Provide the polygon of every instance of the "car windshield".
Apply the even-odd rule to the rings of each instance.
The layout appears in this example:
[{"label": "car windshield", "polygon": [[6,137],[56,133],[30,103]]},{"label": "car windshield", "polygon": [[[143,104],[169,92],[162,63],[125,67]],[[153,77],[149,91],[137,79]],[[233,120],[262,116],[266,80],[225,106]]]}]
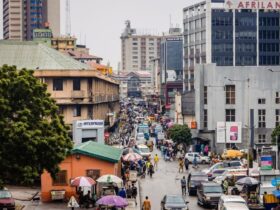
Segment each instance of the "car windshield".
[{"label": "car windshield", "polygon": [[142,137],[144,137],[144,134],[143,133],[139,133],[137,136],[141,138]]},{"label": "car windshield", "polygon": [[192,180],[198,181],[203,180],[201,181],[205,180],[208,180],[208,176],[206,175],[200,175],[198,176],[192,176],[191,179]]},{"label": "car windshield", "polygon": [[0,191],[0,199],[3,198],[11,198],[12,197],[10,192],[8,191],[3,190],[5,191]]},{"label": "car windshield", "polygon": [[144,153],[149,153],[150,152],[148,148],[140,148],[139,150]]},{"label": "car windshield", "polygon": [[185,202],[182,197],[178,196],[167,196],[166,199],[166,203],[175,204],[173,203],[180,204],[184,204]]},{"label": "car windshield", "polygon": [[222,189],[221,186],[205,186],[204,189],[204,193],[222,193]]}]

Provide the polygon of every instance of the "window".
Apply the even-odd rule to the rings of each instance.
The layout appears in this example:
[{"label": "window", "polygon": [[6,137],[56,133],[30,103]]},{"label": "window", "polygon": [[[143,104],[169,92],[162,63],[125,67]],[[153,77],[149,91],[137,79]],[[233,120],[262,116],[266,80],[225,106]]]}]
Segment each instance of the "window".
[{"label": "window", "polygon": [[266,119],[264,118],[266,118],[265,114],[266,116],[266,110],[264,109],[259,109],[258,112],[258,127],[261,128],[265,128],[266,126],[266,121],[265,123]]},{"label": "window", "polygon": [[204,103],[206,106],[207,102],[207,86],[204,86]]},{"label": "window", "polygon": [[226,109],[226,122],[235,122],[235,109]]},{"label": "window", "polygon": [[266,141],[266,135],[264,134],[259,134],[258,137],[258,142],[261,143],[265,143]]},{"label": "window", "polygon": [[81,116],[81,105],[75,105],[73,111],[73,116],[76,117]]},{"label": "window", "polygon": [[64,111],[64,107],[61,105],[59,106],[58,107],[58,113],[59,115],[63,115]]},{"label": "window", "polygon": [[276,119],[275,123],[275,127],[279,126],[280,124],[280,109],[276,109],[275,112],[275,116],[276,118],[275,121]]},{"label": "window", "polygon": [[55,178],[54,180],[53,178],[53,185],[67,185],[67,170],[62,170],[58,172]]},{"label": "window", "polygon": [[264,98],[259,98],[258,100],[258,104],[265,104],[266,103],[266,99]]},{"label": "window", "polygon": [[209,127],[207,126],[208,122],[208,116],[207,109],[205,109],[204,112],[204,119],[203,124],[204,128],[205,128]]},{"label": "window", "polygon": [[80,89],[80,85],[81,81],[80,83],[80,78],[74,78],[73,81],[73,90],[75,91],[79,91]]},{"label": "window", "polygon": [[95,180],[99,178],[100,176],[100,170],[92,169],[88,169],[90,170],[86,170],[86,176],[89,177],[90,177]]},{"label": "window", "polygon": [[63,79],[53,79],[53,90],[56,91],[62,91],[63,89]]},{"label": "window", "polygon": [[280,92],[276,92],[276,96],[275,101],[276,104],[280,104]]},{"label": "window", "polygon": [[235,104],[235,85],[226,85],[226,104]]}]

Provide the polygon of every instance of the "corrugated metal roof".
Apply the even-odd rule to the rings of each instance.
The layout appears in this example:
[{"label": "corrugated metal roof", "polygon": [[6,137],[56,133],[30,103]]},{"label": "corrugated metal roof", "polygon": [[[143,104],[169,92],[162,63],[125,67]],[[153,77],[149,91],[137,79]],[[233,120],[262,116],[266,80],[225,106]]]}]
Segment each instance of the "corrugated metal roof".
[{"label": "corrugated metal roof", "polygon": [[90,141],[83,143],[76,146],[74,148],[72,151],[72,154],[81,154],[89,156],[95,158],[103,160],[110,162],[116,163],[120,160],[122,152],[122,150],[114,147],[99,143],[91,141]]},{"label": "corrugated metal roof", "polygon": [[17,66],[18,69],[24,68],[36,70],[34,69],[42,69],[42,70],[46,69],[50,70],[53,69],[57,70],[61,70],[82,69],[90,69],[86,64],[81,63],[70,57],[41,43],[28,41],[14,41],[0,40],[0,66],[4,65],[4,64]]}]

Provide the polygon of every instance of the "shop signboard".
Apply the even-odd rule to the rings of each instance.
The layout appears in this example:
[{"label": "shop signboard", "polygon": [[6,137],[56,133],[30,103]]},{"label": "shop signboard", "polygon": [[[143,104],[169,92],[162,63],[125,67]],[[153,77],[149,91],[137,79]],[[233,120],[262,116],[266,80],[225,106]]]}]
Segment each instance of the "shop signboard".
[{"label": "shop signboard", "polygon": [[230,9],[241,10],[245,9],[262,10],[280,10],[280,1],[278,0],[225,0],[225,1],[224,5],[225,9]]},{"label": "shop signboard", "polygon": [[270,155],[264,155],[266,156],[261,156],[261,170],[272,170],[273,167],[271,166],[273,165],[272,156]]},{"label": "shop signboard", "polygon": [[274,186],[279,186],[280,184],[280,177],[278,177],[276,178],[271,180],[271,184]]},{"label": "shop signboard", "polygon": [[242,123],[240,122],[217,122],[217,143],[242,143]]}]

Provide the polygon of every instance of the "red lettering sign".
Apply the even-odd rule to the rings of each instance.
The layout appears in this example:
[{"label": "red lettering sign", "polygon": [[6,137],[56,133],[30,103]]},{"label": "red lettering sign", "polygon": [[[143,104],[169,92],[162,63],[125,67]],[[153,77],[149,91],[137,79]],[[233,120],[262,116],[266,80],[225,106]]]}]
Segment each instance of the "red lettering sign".
[{"label": "red lettering sign", "polygon": [[240,8],[244,9],[244,7],[243,2],[239,2],[238,7],[238,9],[242,9]]}]

